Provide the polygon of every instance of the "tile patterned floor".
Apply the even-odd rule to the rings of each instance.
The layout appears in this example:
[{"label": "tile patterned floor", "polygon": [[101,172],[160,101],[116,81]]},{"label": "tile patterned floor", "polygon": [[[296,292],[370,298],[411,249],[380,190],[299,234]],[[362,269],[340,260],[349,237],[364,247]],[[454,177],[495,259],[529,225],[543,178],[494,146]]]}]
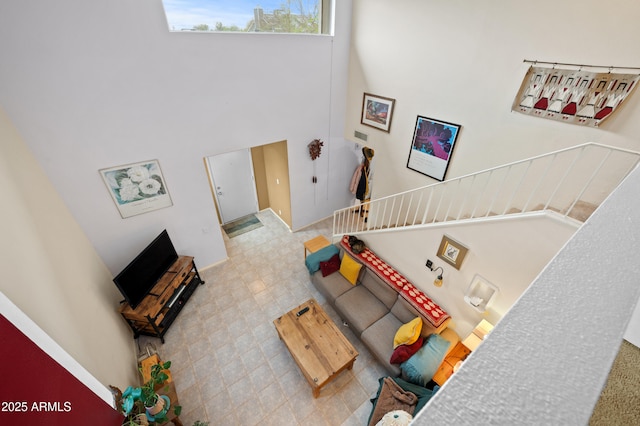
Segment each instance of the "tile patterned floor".
[{"label": "tile patterned floor", "polygon": [[162,359],[172,361],[172,372],[183,411],[180,417],[185,426],[191,426],[195,420],[209,421],[211,425],[303,425],[308,426],[365,425],[372,406],[369,400],[377,389],[379,379],[386,372],[348,328],[339,327],[360,353],[352,369],[344,372],[320,391],[320,397],[314,400],[310,388],[285,346],[279,339],[271,321],[312,297],[321,304],[337,325],[341,320],[311,283],[304,262],[303,242],[318,235],[331,236],[332,219],[327,219],[293,234],[270,210],[257,214],[265,226],[225,241],[230,260],[200,272],[206,284],[198,288],[166,335],[164,345],[157,339],[141,337],[138,343],[142,349],[149,343],[156,347]]}]

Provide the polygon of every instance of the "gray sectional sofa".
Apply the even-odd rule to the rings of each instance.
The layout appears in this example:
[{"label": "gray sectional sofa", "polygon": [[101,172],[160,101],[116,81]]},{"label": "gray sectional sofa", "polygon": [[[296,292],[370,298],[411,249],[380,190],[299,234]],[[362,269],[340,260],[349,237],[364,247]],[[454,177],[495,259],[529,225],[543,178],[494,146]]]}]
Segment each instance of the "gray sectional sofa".
[{"label": "gray sectional sofa", "polygon": [[[382,280],[364,264],[360,270],[357,282],[353,285],[338,271],[323,277],[321,269],[311,275],[311,281],[316,288],[367,347],[392,376],[400,376],[400,366],[389,363],[393,350],[393,343],[394,337],[399,327],[421,315],[423,319],[422,335],[426,336],[433,333],[440,333],[445,330],[449,321],[445,322],[436,329],[412,306],[397,292]],[[340,258],[348,254],[337,244]]]}]

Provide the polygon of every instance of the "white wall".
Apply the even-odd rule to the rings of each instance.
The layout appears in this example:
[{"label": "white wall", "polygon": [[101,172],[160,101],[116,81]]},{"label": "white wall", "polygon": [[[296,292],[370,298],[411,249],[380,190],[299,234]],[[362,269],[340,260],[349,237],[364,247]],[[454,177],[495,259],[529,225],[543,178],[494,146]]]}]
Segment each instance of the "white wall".
[{"label": "white wall", "polygon": [[631,343],[640,348],[640,300],[636,303],[636,307],[630,319],[629,318],[629,323],[624,335],[624,338]]},{"label": "white wall", "polygon": [[[522,218],[514,217],[498,220],[488,220],[458,224],[450,224],[418,230],[385,232],[363,235],[362,239],[379,256],[397,269],[452,316],[452,326],[462,338],[466,337],[484,317],[494,324],[502,318],[548,263],[572,236],[577,229],[571,224],[544,216],[530,216]],[[480,313],[464,302],[463,297],[476,273],[498,287],[499,291],[486,313]],[[459,271],[436,256],[443,235],[447,235],[467,247],[468,251]],[[435,267],[443,267],[443,286],[439,288],[432,285],[437,274],[425,267],[426,259],[432,260]]]},{"label": "white wall", "polygon": [[[404,190],[430,184],[433,180],[406,167],[413,132],[418,114],[462,125],[447,175],[451,178],[566,147],[588,142],[596,142],[638,150],[640,129],[640,94],[636,91],[619,110],[597,129],[570,125],[511,112],[511,105],[529,65],[522,60],[533,60],[611,66],[640,67],[640,55],[634,44],[640,33],[637,23],[640,12],[640,4],[629,0],[614,0],[604,4],[596,0],[540,1],[534,3],[481,0],[476,1],[408,0],[393,2],[377,0],[355,0],[345,136],[352,139],[354,129],[369,134],[369,145],[375,149],[377,163],[373,186],[374,198]],[[360,124],[363,91],[397,99],[390,134]]]},{"label": "white wall", "polygon": [[[43,2],[28,0],[19,2],[3,2],[0,6],[0,55],[4,58],[0,73],[0,101],[64,201],[113,275],[118,272],[161,230],[167,228],[179,253],[195,256],[197,266],[204,267],[227,257],[202,159],[215,154],[283,140],[288,140],[293,230],[328,216],[334,210],[349,202],[348,181],[355,165],[352,144],[343,140],[344,109],[350,34],[351,1],[337,2],[336,37],[308,35],[169,33],[160,0],[115,0]],[[98,169],[158,158],[173,202],[172,207],[122,220],[98,172]],[[312,185],[313,168],[306,145],[316,137],[326,141],[322,157],[315,162],[318,185]]]},{"label": "white wall", "polygon": [[[0,267],[3,271],[0,291],[69,354],[105,386],[112,384],[122,389],[138,380],[136,368],[135,348],[131,332],[116,310],[121,297],[111,281],[111,275],[39,166],[2,109],[0,109],[0,199],[0,232],[2,239],[0,246]],[[13,321],[15,316],[7,316],[3,308],[2,313]]]}]

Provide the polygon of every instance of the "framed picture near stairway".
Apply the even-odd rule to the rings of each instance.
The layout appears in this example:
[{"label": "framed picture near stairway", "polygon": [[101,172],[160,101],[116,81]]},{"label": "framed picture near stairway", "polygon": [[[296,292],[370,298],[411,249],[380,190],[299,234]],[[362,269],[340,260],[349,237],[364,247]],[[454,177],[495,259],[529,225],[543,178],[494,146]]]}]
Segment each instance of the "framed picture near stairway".
[{"label": "framed picture near stairway", "polygon": [[440,181],[444,180],[453,151],[461,126],[456,124],[421,116],[418,116],[416,123],[407,164],[408,168]]},{"label": "framed picture near stairway", "polygon": [[437,256],[446,262],[454,267],[459,270],[464,259],[468,251],[466,247],[446,235],[445,234],[442,238],[437,254]]},{"label": "framed picture near stairway", "polygon": [[364,93],[363,100],[361,123],[365,125],[379,129],[389,133],[395,100],[395,99],[375,95],[368,93]]}]

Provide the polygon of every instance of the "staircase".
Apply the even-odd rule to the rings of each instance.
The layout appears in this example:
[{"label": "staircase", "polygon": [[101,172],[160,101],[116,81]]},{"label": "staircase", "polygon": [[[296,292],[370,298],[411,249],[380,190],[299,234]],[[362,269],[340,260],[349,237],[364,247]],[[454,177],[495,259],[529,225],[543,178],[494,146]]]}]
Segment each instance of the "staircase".
[{"label": "staircase", "polygon": [[370,201],[360,206],[334,211],[333,230],[334,239],[342,235],[366,232],[381,232],[410,227],[423,227],[436,226],[456,221],[474,221],[493,220],[524,215],[553,215],[559,219],[568,221],[578,228],[636,166],[640,160],[639,152],[593,143],[587,143],[460,177]]}]

